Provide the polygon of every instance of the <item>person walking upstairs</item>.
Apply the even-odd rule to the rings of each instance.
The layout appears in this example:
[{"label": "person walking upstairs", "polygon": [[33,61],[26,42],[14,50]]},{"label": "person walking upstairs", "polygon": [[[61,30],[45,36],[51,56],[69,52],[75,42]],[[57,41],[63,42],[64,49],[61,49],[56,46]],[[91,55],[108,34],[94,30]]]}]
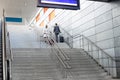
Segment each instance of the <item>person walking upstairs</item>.
[{"label": "person walking upstairs", "polygon": [[45,42],[47,42],[49,35],[48,26],[46,25],[43,31],[43,35]]},{"label": "person walking upstairs", "polygon": [[58,42],[58,36],[60,32],[60,31],[59,27],[57,23],[55,23],[54,29],[53,33],[54,31],[55,35],[56,42]]}]

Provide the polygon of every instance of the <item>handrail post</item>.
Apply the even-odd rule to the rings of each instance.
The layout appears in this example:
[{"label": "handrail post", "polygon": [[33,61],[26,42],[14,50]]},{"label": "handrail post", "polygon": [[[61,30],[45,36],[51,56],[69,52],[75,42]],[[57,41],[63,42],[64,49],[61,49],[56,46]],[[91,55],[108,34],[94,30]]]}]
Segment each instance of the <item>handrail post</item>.
[{"label": "handrail post", "polygon": [[112,63],[114,62],[111,60],[112,65],[111,63],[112,69],[111,73],[112,72],[111,74],[113,75],[114,71],[114,67],[112,66],[116,66]]},{"label": "handrail post", "polygon": [[91,56],[93,56],[93,46],[91,44]]},{"label": "handrail post", "polygon": [[73,42],[74,42],[72,37],[72,45],[71,45],[73,49]]},{"label": "handrail post", "polygon": [[88,42],[88,53],[89,51],[89,40]]},{"label": "handrail post", "polygon": [[82,48],[81,45],[81,35],[80,38],[80,48]]},{"label": "handrail post", "polygon": [[104,60],[103,53],[104,52],[101,52],[102,64],[103,65],[104,65],[104,61],[102,60]]},{"label": "handrail post", "polygon": [[84,49],[84,39],[82,35],[82,41],[83,51]]},{"label": "handrail post", "polygon": [[107,65],[108,71],[108,75],[110,75],[110,70],[109,66],[110,68],[109,63],[109,57],[107,57],[108,61],[108,67]]},{"label": "handrail post", "polygon": [[98,61],[100,64],[100,58],[99,51],[99,47],[98,49]]}]

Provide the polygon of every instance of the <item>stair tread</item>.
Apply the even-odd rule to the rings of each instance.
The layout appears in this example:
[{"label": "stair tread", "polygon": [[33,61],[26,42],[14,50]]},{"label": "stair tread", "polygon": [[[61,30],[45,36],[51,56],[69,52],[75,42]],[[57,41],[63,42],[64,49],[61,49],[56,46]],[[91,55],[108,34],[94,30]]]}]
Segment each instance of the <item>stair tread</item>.
[{"label": "stair tread", "polygon": [[[20,77],[22,77],[21,80],[30,80],[32,77],[32,80],[67,80],[63,78],[62,77],[64,72],[61,67],[59,63],[59,66],[56,59],[52,60],[50,53],[49,55],[49,50],[45,51],[43,51],[47,49],[40,50],[38,49],[13,49],[13,54],[14,58],[12,62],[12,66],[13,78],[14,76],[13,80],[19,80]],[[106,76],[105,72],[98,66],[97,65],[83,50],[81,52],[80,49],[67,49],[63,48],[64,50],[70,58],[70,60],[66,61],[72,68],[70,69],[65,69],[67,70],[69,75],[68,75],[67,79],[69,80],[73,80],[75,79],[70,78],[73,76],[77,79],[74,80],[101,80],[105,80],[105,76]],[[72,73],[72,76],[69,73],[69,72]],[[58,76],[57,77],[57,78],[54,77]],[[41,54],[40,52],[41,50]],[[19,76],[17,77],[15,76]],[[21,50],[23,51],[20,51]]]}]

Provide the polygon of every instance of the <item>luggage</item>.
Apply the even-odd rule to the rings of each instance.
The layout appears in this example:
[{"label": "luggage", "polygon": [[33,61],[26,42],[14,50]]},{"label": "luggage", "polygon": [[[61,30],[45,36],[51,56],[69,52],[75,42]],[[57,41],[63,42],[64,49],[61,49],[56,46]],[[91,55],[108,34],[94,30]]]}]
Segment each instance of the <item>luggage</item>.
[{"label": "luggage", "polygon": [[60,42],[64,42],[64,37],[63,36],[59,36],[59,40]]}]

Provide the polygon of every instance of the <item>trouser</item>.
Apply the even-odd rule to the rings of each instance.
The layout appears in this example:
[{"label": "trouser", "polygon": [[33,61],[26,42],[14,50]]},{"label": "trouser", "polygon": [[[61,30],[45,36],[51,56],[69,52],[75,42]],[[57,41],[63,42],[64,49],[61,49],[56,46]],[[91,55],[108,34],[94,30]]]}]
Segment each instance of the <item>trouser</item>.
[{"label": "trouser", "polygon": [[58,34],[60,33],[55,33],[56,42],[58,42]]}]

